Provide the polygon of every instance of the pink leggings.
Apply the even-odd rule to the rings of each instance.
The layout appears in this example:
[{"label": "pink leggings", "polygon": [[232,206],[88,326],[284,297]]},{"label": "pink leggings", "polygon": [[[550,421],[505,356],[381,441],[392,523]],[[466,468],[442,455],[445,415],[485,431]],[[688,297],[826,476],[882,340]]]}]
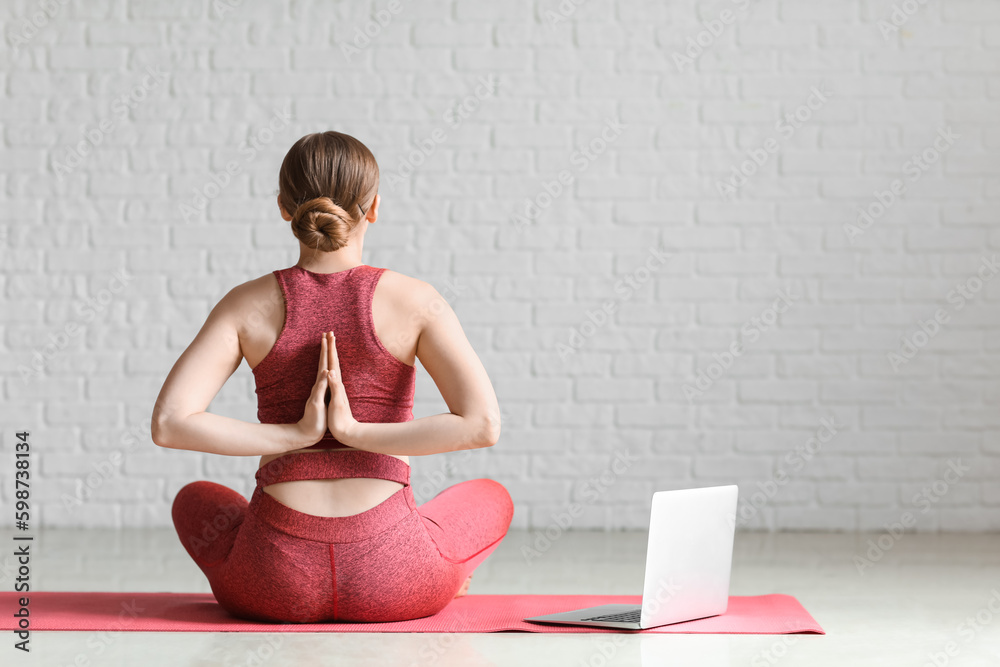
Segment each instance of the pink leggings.
[{"label": "pink leggings", "polygon": [[[448,604],[471,573],[494,550],[505,535],[513,516],[512,500],[503,485],[488,479],[476,479],[453,485],[422,505],[416,506],[409,481],[410,466],[393,457],[359,450],[296,454],[278,458],[256,471],[257,485],[249,502],[229,487],[206,481],[190,482],[179,491],[172,506],[173,521],[182,544],[206,576],[218,603],[235,617],[278,622],[364,621],[381,622],[411,619],[435,614]],[[348,517],[322,517],[295,511],[263,492],[262,487],[284,480],[362,477],[389,479],[406,485],[378,506]]]}]

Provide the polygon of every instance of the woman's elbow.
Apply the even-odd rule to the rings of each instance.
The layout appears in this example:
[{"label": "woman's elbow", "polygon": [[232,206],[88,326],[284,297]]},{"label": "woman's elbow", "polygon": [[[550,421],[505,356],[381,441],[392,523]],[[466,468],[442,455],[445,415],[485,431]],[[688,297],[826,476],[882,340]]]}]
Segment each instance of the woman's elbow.
[{"label": "woman's elbow", "polygon": [[170,437],[170,426],[168,420],[155,414],[151,420],[151,437],[154,444],[161,447],[168,448],[172,448]]},{"label": "woman's elbow", "polygon": [[162,396],[158,396],[153,406],[152,412],[150,416],[150,433],[153,443],[161,447],[167,447],[169,428],[169,418],[172,412],[169,408],[167,403],[162,399]]},{"label": "woman's elbow", "polygon": [[161,447],[166,447],[166,430],[163,424],[155,420],[152,421],[151,432],[151,438],[154,444]]},{"label": "woman's elbow", "polygon": [[487,415],[480,420],[480,425],[477,434],[476,442],[480,448],[491,447],[495,445],[499,440],[501,429],[500,419],[498,415]]}]

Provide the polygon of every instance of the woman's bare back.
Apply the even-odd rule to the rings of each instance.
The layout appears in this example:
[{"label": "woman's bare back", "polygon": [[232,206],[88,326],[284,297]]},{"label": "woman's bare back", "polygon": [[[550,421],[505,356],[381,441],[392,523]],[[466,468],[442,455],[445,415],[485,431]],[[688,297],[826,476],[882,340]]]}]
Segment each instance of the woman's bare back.
[{"label": "woman's bare back", "polygon": [[[354,515],[376,506],[403,487],[400,483],[388,480],[362,478],[323,480],[303,480],[277,483],[263,487],[263,491],[285,505],[303,513],[326,517]],[[417,342],[420,332],[420,318],[413,316],[412,296],[423,282],[390,270],[385,270],[379,280],[373,295],[372,316],[376,335],[389,352],[403,363],[411,366],[415,365]],[[239,333],[240,344],[244,358],[252,370],[264,359],[276,342],[285,319],[285,306],[280,287],[273,272],[244,284],[247,317],[243,318]],[[283,454],[261,456],[259,467],[283,455],[311,455],[327,449],[302,449]],[[397,456],[401,460],[409,464],[408,456]]]}]

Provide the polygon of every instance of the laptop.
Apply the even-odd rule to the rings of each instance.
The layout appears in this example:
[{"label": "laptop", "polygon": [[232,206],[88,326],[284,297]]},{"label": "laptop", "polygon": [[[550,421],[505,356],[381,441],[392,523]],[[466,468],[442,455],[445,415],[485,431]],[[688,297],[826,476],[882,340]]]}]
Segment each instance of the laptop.
[{"label": "laptop", "polygon": [[612,604],[527,618],[529,622],[603,627],[638,630],[723,614],[727,611],[738,492],[736,485],[655,492],[652,499],[643,592],[641,605]]}]

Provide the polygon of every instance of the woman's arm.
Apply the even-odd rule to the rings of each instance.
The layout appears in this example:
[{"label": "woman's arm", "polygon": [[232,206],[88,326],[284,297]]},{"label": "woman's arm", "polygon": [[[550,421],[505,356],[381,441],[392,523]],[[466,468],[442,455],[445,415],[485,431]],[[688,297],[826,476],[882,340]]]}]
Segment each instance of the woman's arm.
[{"label": "woman's arm", "polygon": [[450,413],[442,413],[401,423],[357,423],[353,432],[344,443],[356,448],[386,454],[416,456],[493,446],[498,439],[499,427],[487,420],[478,420]]},{"label": "woman's arm", "polygon": [[257,456],[282,453],[312,445],[319,439],[303,439],[294,424],[268,424],[252,423],[207,412],[198,412],[172,420],[158,429],[153,426],[153,439],[157,445],[167,448],[187,450],[234,456]]},{"label": "woman's arm", "polygon": [[[239,366],[243,358],[239,342],[238,329],[242,311],[239,288],[233,288],[214,308],[196,337],[178,359],[168,375],[156,400],[151,420],[153,442],[162,447],[236,456],[255,456],[281,453],[311,445],[320,440],[326,428],[324,398],[326,387],[324,376],[319,400],[322,425],[311,423],[308,406],[301,422],[294,424],[266,424],[252,423],[206,412],[207,408],[225,382]],[[315,385],[310,403],[314,402],[317,389]],[[320,367],[323,371],[324,355],[320,355]]]},{"label": "woman's arm", "polygon": [[[350,418],[337,420],[338,397],[343,397],[343,386],[336,380],[330,380],[331,398],[327,420],[332,434],[344,444],[359,449],[387,454],[415,456],[492,446],[498,441],[501,428],[498,400],[487,373],[467,338],[456,315],[448,303],[433,286],[425,283],[417,298],[418,310],[423,316],[417,343],[416,356],[435,382],[450,412],[399,423],[373,423],[357,422]],[[338,365],[334,346],[332,363]],[[335,374],[339,379],[339,367]]]}]

